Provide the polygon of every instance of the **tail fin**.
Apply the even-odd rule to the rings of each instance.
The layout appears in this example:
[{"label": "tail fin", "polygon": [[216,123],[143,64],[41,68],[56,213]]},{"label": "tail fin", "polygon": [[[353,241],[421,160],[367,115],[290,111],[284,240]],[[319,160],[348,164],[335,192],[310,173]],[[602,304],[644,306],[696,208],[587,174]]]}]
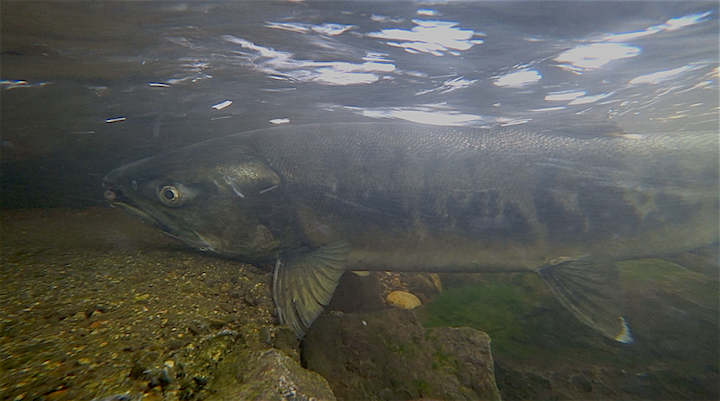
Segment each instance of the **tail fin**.
[{"label": "tail fin", "polygon": [[614,261],[608,259],[591,256],[584,256],[579,258],[562,260],[550,264],[539,271],[539,276],[547,285],[560,302],[574,314],[580,321],[598,331],[607,337],[623,343],[629,343],[633,342],[628,326],[622,315],[622,308],[623,298],[619,281],[619,272]]}]

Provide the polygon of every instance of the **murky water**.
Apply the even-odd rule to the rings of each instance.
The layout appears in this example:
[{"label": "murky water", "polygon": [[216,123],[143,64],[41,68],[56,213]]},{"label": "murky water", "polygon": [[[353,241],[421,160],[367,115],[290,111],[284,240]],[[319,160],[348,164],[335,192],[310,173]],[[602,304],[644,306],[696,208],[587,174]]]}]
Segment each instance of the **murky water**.
[{"label": "murky water", "polygon": [[[104,206],[102,177],[115,167],[191,143],[239,132],[285,124],[368,121],[409,121],[432,125],[517,126],[532,123],[593,127],[610,122],[630,134],[719,130],[719,16],[717,2],[468,2],[450,3],[337,1],[319,2],[5,2],[1,6],[0,133],[1,137],[0,206],[8,209]],[[667,264],[645,270],[643,263],[623,266],[624,284],[637,286],[630,308],[642,340],[634,352],[567,332],[548,337],[534,335],[528,324],[547,332],[560,331],[562,322],[550,327],[541,316],[554,308],[536,307],[550,297],[532,283],[506,277],[494,291],[526,299],[522,328],[513,333],[515,315],[499,310],[500,319],[469,317],[498,328],[498,349],[505,352],[505,394],[521,399],[546,398],[581,394],[594,398],[711,398],[717,394],[717,357],[704,355],[704,350],[718,351],[710,336],[717,334],[716,282],[694,273],[680,274]],[[571,392],[536,392],[511,389],[537,377],[514,370],[525,360],[534,367],[547,361],[527,356],[547,348],[553,352],[568,379],[543,378],[554,384],[581,376],[607,379],[606,392],[583,393],[584,381]],[[88,246],[119,248],[132,253],[136,239],[122,236],[122,247],[114,236]],[[437,305],[438,315],[450,314],[441,308],[468,303],[462,285],[458,293],[448,295]],[[56,231],[46,233],[31,245],[59,249],[69,245],[47,241]],[[691,327],[689,350],[683,347],[682,328]],[[684,376],[663,360],[664,354],[688,373]],[[662,271],[656,278],[639,277],[638,271]],[[664,380],[688,380],[676,386],[657,383]],[[24,249],[19,236],[7,248]],[[656,376],[626,375],[625,368]],[[610,363],[593,355],[613,354]],[[659,315],[641,319],[654,309]],[[461,320],[441,324],[472,324]]]},{"label": "murky water", "polygon": [[496,123],[515,124],[541,119],[552,121],[577,118],[585,122],[610,120],[633,133],[684,130],[713,130],[717,128],[718,23],[716,3],[668,2],[632,3],[459,3],[433,6],[407,2],[249,2],[245,3],[155,2],[79,3],[5,2],[2,11],[2,115],[3,205],[14,207],[71,205],[88,205],[102,199],[99,180],[112,167],[188,143],[275,124],[381,120],[408,120],[431,124],[487,125]]}]

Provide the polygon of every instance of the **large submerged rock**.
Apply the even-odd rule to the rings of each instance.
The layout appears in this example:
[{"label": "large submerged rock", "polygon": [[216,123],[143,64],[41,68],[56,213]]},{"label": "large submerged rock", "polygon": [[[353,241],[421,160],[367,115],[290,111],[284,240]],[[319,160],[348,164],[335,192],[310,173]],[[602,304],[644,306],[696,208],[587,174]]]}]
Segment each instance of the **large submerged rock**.
[{"label": "large submerged rock", "polygon": [[366,314],[330,314],[322,316],[313,326],[304,342],[303,355],[307,368],[315,371],[327,378],[338,399],[385,400],[390,399],[417,399],[422,398],[464,400],[500,400],[499,392],[495,381],[489,336],[485,333],[471,328],[438,328],[426,330],[412,311],[394,308]]},{"label": "large submerged rock", "polygon": [[274,349],[270,349],[263,351],[256,351],[249,354],[233,356],[224,359],[219,365],[211,385],[214,393],[206,399],[210,401],[217,400],[227,401],[231,400],[286,401],[310,401],[315,400],[332,401],[336,399],[326,380],[317,373],[304,369],[298,363],[281,351]]}]

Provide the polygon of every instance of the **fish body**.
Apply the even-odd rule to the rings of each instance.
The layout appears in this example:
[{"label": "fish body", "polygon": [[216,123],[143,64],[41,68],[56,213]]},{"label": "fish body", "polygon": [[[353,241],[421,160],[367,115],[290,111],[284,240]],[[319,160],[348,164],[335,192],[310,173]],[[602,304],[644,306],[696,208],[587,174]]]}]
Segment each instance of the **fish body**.
[{"label": "fish body", "polygon": [[428,126],[409,124],[351,123],[286,126],[217,138],[123,166],[111,172],[103,181],[109,200],[195,248],[254,262],[275,261],[274,296],[280,318],[302,335],[330,299],[341,274],[347,270],[454,272],[531,272],[539,274],[560,301],[583,322],[612,338],[629,343],[630,336],[621,314],[621,299],[615,260],[677,254],[718,241],[718,133],[696,133],[632,135],[616,129],[488,129]]}]

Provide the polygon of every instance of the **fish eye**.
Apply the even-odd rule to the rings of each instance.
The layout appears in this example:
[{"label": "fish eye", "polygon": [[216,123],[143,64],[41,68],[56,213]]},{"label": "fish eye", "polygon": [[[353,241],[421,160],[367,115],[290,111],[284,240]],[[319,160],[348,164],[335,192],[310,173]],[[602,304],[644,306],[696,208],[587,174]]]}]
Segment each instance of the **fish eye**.
[{"label": "fish eye", "polygon": [[167,185],[160,188],[158,194],[161,201],[166,204],[171,205],[176,205],[180,201],[181,197],[181,193],[177,187],[171,185]]}]

